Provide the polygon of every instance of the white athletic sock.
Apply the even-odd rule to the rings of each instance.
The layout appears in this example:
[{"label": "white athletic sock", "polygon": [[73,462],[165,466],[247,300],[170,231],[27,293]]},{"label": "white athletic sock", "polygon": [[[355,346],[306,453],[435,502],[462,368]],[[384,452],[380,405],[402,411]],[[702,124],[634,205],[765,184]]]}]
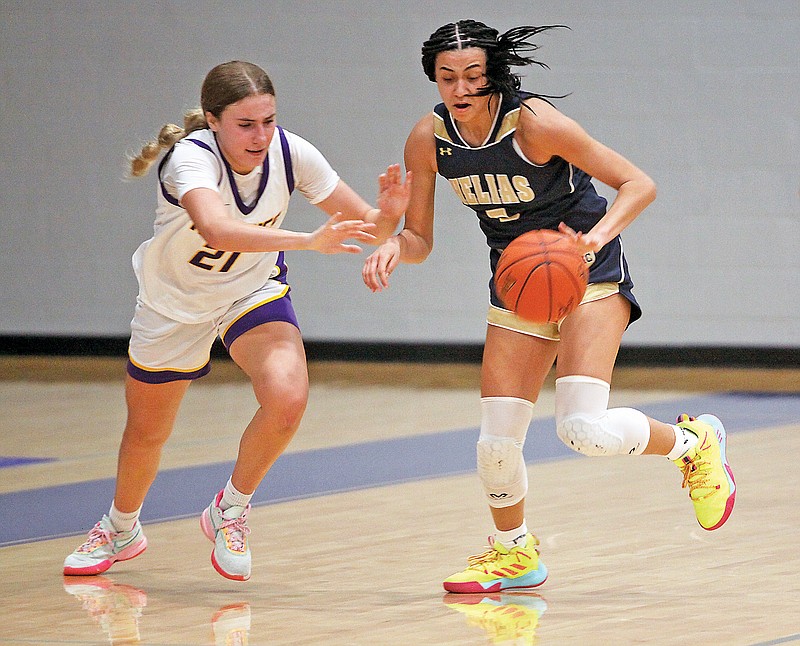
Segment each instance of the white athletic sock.
[{"label": "white athletic sock", "polygon": [[515,529],[502,531],[497,529],[494,536],[495,537],[495,541],[500,543],[509,550],[515,547],[523,546],[525,544],[528,531],[525,520],[522,525]]},{"label": "white athletic sock", "polygon": [[223,511],[231,507],[236,506],[246,507],[249,503],[253,495],[254,494],[245,494],[237,490],[233,485],[230,478],[229,479],[224,489],[219,506]]},{"label": "white athletic sock", "polygon": [[674,448],[665,456],[670,460],[674,461],[681,458],[692,448],[697,444],[699,437],[689,430],[676,425],[672,425],[676,438]]},{"label": "white athletic sock", "polygon": [[131,531],[135,525],[139,517],[141,510],[141,506],[133,512],[122,512],[117,509],[113,501],[108,514],[110,520],[118,532]]}]

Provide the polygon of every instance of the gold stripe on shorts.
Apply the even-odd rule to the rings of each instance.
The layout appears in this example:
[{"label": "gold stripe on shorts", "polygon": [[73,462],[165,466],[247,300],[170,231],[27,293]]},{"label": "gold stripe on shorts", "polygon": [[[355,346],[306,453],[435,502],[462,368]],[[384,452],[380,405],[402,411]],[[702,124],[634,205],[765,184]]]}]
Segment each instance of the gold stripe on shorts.
[{"label": "gold stripe on shorts", "polygon": [[[508,310],[491,305],[487,314],[487,324],[549,340],[560,340],[559,328],[561,323],[537,323],[525,320]],[[610,296],[619,293],[619,285],[612,282],[589,284],[580,304],[596,301]]]},{"label": "gold stripe on shorts", "polygon": [[606,282],[602,283],[592,284],[588,285],[585,294],[581,301],[582,304],[599,300],[613,295],[619,293],[619,284],[614,282]]},{"label": "gold stripe on shorts", "polygon": [[139,363],[133,359],[129,351],[128,358],[131,364],[136,368],[143,371],[151,373],[167,372],[184,373],[191,373],[196,372],[204,368],[208,361],[196,368],[191,368],[161,367],[156,368],[148,367]]}]

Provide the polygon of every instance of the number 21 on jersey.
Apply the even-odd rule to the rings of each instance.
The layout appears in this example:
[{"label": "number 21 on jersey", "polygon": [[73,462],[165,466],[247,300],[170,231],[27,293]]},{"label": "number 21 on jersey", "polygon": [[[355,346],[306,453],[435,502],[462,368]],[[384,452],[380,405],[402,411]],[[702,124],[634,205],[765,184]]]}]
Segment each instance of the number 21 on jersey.
[{"label": "number 21 on jersey", "polygon": [[217,250],[209,247],[205,247],[197,252],[189,261],[189,263],[203,269],[210,271],[218,271],[221,273],[228,272],[240,254],[240,252],[229,252]]}]

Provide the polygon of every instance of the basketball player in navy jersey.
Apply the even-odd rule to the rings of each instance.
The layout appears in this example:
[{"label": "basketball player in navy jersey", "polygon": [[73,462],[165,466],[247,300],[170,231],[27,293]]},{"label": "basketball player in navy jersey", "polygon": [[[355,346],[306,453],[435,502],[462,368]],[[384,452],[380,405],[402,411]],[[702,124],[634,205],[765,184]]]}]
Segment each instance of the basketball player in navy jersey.
[{"label": "basketball player in navy jersey", "polygon": [[[140,288],[133,319],[126,381],[127,421],[120,449],[115,495],[109,512],[93,527],[86,541],[64,560],[65,575],[94,575],[105,571],[115,562],[134,558],[148,546],[139,519],[142,503],[156,475],[162,447],[170,435],[181,400],[191,382],[210,371],[210,348],[219,335],[232,358],[251,379],[259,407],[242,436],[233,473],[200,516],[201,529],[214,544],[210,560],[222,577],[244,581],[251,576],[247,516],[254,491],[296,432],[308,400],[308,379],[304,348],[290,298],[284,250],[307,250],[328,254],[360,252],[360,248],[347,240],[376,243],[394,232],[407,205],[410,185],[394,164],[379,179],[378,208],[373,208],[341,180],[320,152],[309,142],[277,126],[275,92],[268,74],[252,63],[233,61],[216,66],[206,75],[201,92],[201,108],[186,114],[183,128],[170,124],[132,160],[131,175],[143,176],[164,150],[168,149],[158,168],[159,190],[154,236],[140,246],[132,259]],[[309,234],[281,229],[294,188],[329,216],[325,224]]]},{"label": "basketball player in navy jersey", "polygon": [[[736,488],[725,454],[726,432],[717,417],[681,415],[675,426],[652,419],[635,409],[608,407],[611,378],[623,331],[640,316],[619,234],[656,198],[656,188],[651,178],[624,157],[592,138],[580,125],[557,110],[545,97],[521,91],[520,77],[510,71],[510,66],[544,65],[529,55],[539,47],[528,39],[549,27],[520,26],[502,34],[478,21],[464,20],[442,26],[422,46],[422,67],[428,78],[437,84],[442,101],[413,127],[405,146],[405,164],[415,177],[402,231],[385,242],[366,260],[363,270],[364,283],[374,292],[383,290],[399,263],[422,263],[433,248],[434,192],[437,172],[448,180],[460,200],[475,212],[487,240],[492,271],[503,248],[518,235],[533,229],[558,229],[576,239],[590,266],[590,283],[580,306],[556,325],[531,324],[503,308],[490,282],[490,301],[481,377],[481,425],[477,448],[477,468],[495,526],[488,551],[468,559],[468,567],[444,580],[448,592],[479,593],[539,587],[545,580],[548,572],[537,551],[538,540],[528,530],[524,507],[528,484],[522,450],[536,399],[556,357],[556,431],[568,447],[589,456],[654,454],[668,457],[680,468],[700,525],[709,530],[719,528],[731,514]],[[617,190],[610,206],[594,189],[592,177]]]}]

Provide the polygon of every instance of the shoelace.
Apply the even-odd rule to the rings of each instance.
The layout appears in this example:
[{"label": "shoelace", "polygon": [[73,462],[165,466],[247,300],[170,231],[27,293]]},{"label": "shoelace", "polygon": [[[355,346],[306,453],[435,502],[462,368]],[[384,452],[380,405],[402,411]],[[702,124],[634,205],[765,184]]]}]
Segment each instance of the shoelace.
[{"label": "shoelace", "polygon": [[[707,478],[709,474],[711,466],[709,462],[696,456],[695,458],[689,458],[680,467],[683,473],[683,477],[682,488],[689,487],[689,494],[692,499],[696,501],[702,500],[713,494],[719,487],[707,484]],[[684,413],[677,416],[677,423],[692,421],[697,419]],[[694,495],[700,489],[709,489],[709,492],[701,495]]]},{"label": "shoelace", "polygon": [[[693,458],[689,458],[682,466],[683,477],[682,488],[688,487],[690,496],[694,500],[702,500],[708,497],[714,493],[718,487],[707,483],[707,479],[710,471],[710,463],[698,457]],[[701,489],[710,489],[707,493],[697,496],[696,492]]]},{"label": "shoelace", "polygon": [[500,552],[497,551],[494,546],[495,541],[493,536],[488,537],[489,545],[488,549],[484,552],[476,555],[469,556],[467,560],[469,567],[496,560],[500,556]]},{"label": "shoelace", "polygon": [[497,560],[500,555],[498,551],[493,548],[491,548],[483,553],[477,555],[473,555],[468,557],[468,565],[470,567]]},{"label": "shoelace", "polygon": [[246,520],[247,512],[245,511],[242,515],[236,518],[226,519],[220,524],[219,530],[227,529],[226,538],[229,546],[232,551],[243,552],[244,548],[245,537],[250,533],[250,529],[246,524]]},{"label": "shoelace", "polygon": [[[490,536],[489,539],[489,549],[481,554],[470,556],[468,558],[468,567],[479,566],[482,564],[495,561],[506,554],[499,551],[495,548],[495,542],[494,537]],[[538,539],[534,538],[534,549],[538,554],[538,550],[535,546],[539,544]]]},{"label": "shoelace", "polygon": [[77,552],[90,552],[98,546],[104,544],[108,544],[112,542],[112,533],[102,528],[99,521],[91,530],[85,543],[78,548]]}]

